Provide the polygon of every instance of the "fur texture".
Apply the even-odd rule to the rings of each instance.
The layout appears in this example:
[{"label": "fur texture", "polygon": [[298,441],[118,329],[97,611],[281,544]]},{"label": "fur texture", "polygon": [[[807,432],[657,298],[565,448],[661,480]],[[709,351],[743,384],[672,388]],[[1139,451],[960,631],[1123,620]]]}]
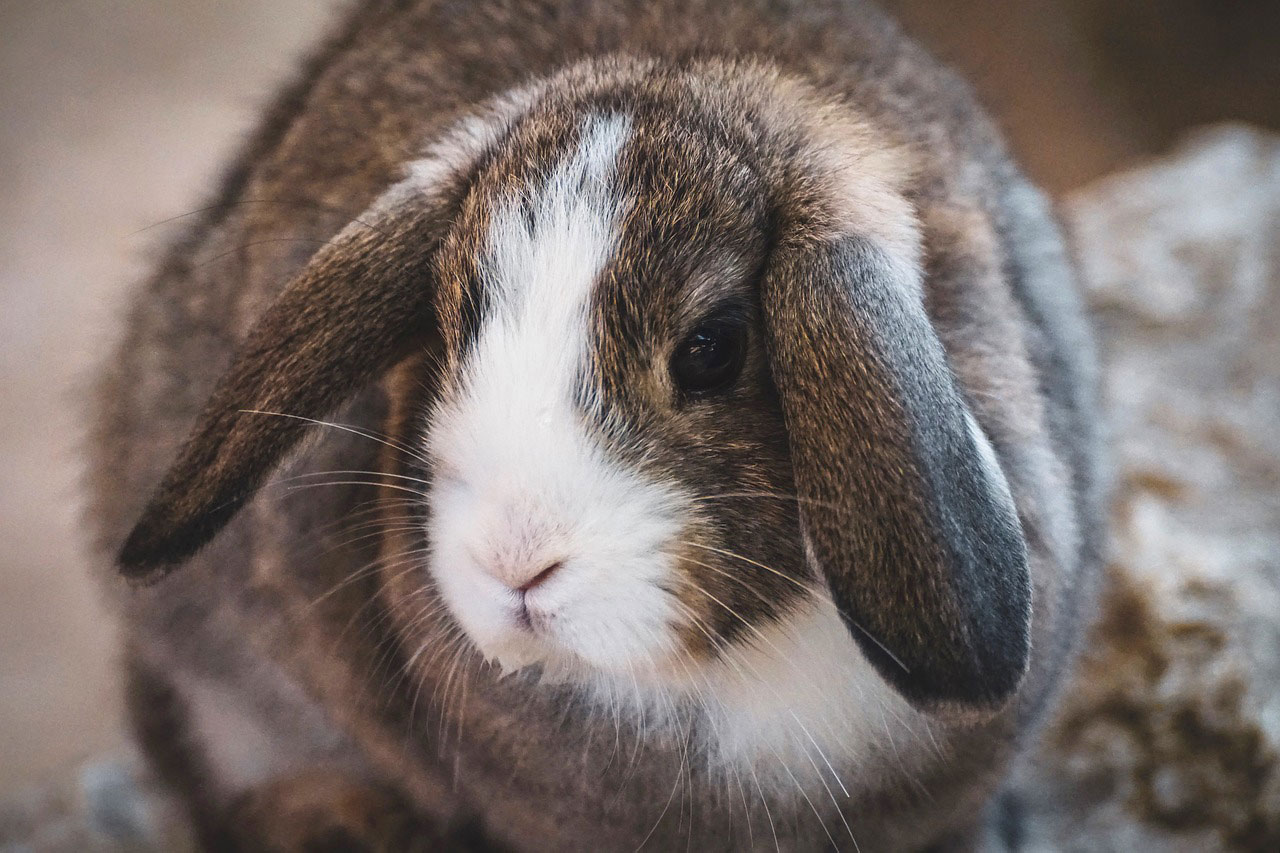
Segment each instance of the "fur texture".
[{"label": "fur texture", "polygon": [[[151,584],[122,590],[139,738],[185,799],[207,844],[282,845],[353,836],[387,848],[426,843],[539,849],[961,847],[978,838],[984,807],[1043,716],[1091,609],[1102,532],[1091,349],[1060,238],[1043,200],[1019,175],[965,89],[872,9],[858,2],[422,2],[362,4],[281,101],[206,215],[140,293],[101,385],[92,458],[93,514],[103,552]],[[711,321],[741,336],[741,371],[712,395],[688,391],[672,368],[684,345]]]}]

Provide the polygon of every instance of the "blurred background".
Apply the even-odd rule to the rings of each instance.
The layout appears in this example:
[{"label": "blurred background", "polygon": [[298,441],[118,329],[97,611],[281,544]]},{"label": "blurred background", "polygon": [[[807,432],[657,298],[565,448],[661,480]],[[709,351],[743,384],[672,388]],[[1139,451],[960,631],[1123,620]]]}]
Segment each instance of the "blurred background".
[{"label": "blurred background", "polygon": [[[110,339],[121,298],[175,226],[171,220],[196,208],[275,86],[333,16],[334,0],[0,0],[0,802],[70,774],[89,758],[119,749],[122,739],[111,623],[88,570],[77,513],[79,406],[88,369]],[[1013,147],[1032,176],[1058,197],[1170,149],[1191,128],[1227,120],[1280,129],[1280,1],[1266,0],[887,0],[907,29],[967,75],[1010,136]]]}]

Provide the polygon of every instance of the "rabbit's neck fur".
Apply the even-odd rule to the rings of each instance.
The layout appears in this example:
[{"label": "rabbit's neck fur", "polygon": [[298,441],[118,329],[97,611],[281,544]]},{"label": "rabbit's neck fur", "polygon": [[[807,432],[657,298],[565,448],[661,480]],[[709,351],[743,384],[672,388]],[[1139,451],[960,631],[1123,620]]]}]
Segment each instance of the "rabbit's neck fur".
[{"label": "rabbit's neck fur", "polygon": [[929,742],[929,722],[881,679],[863,657],[830,600],[810,600],[772,626],[764,626],[754,640],[729,651],[703,674],[692,676],[679,688],[696,706],[705,723],[704,738],[709,757],[729,771],[746,768],[788,791],[796,784],[840,786],[852,785],[848,770],[857,767],[859,784],[865,784],[885,760],[910,763],[909,745]]},{"label": "rabbit's neck fur", "polygon": [[[726,649],[716,661],[696,668],[683,666],[661,673],[608,674],[564,658],[552,658],[512,673],[496,662],[477,671],[475,688],[485,691],[484,682],[502,681],[505,689],[523,693],[535,708],[543,698],[559,707],[567,691],[578,698],[578,716],[588,728],[599,724],[609,740],[622,722],[650,748],[678,750],[682,761],[699,763],[711,777],[729,783],[746,778],[782,800],[826,791],[847,794],[873,784],[888,770],[910,772],[931,751],[940,750],[928,718],[915,709],[878,676],[853,641],[833,603],[825,600],[808,600],[774,624],[761,626],[751,639]],[[526,737],[533,737],[541,723],[536,715],[522,720]],[[437,638],[457,636],[448,619],[438,629]],[[440,673],[424,672],[426,682],[438,681]]]}]

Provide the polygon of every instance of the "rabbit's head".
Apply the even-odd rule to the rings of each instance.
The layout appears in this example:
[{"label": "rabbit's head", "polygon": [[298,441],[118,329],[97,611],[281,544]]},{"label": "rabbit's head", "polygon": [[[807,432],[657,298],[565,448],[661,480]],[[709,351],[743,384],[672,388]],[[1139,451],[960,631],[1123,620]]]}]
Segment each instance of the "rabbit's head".
[{"label": "rabbit's head", "polygon": [[924,713],[991,712],[1016,692],[1028,665],[1031,597],[1026,544],[1002,466],[959,388],[923,303],[921,234],[910,199],[910,152],[855,112],[763,67],[695,63],[677,70],[624,61],[584,66],[500,99],[448,132],[410,172],[316,255],[259,320],[119,557],[126,574],[143,577],[179,563],[208,541],[251,496],[315,420],[408,357],[429,349],[408,386],[419,390],[397,445],[421,532],[420,582],[437,587],[453,618],[481,651],[510,665],[541,664],[573,675],[674,682],[773,636],[802,614],[830,613],[886,683]]}]

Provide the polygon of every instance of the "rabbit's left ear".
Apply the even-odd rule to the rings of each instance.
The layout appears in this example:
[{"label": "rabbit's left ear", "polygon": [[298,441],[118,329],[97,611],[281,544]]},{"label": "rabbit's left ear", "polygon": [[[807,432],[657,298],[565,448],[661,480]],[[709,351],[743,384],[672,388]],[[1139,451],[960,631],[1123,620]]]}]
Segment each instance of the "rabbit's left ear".
[{"label": "rabbit's left ear", "polygon": [[191,556],[217,533],[250,498],[310,428],[437,329],[433,257],[446,221],[442,202],[412,178],[388,190],[363,214],[324,246],[257,321],[218,384],[180,454],[163,479],[117,558],[122,573],[132,578],[157,577]]},{"label": "rabbit's left ear", "polygon": [[1028,666],[1031,594],[1026,546],[1008,484],[990,445],[964,401],[925,309],[916,277],[868,239],[847,236],[821,237],[811,233],[780,241],[768,265],[761,292],[771,364],[787,426],[808,556],[826,582],[847,626],[872,665],[913,704],[926,711],[986,711],[998,707],[1017,689]]}]

